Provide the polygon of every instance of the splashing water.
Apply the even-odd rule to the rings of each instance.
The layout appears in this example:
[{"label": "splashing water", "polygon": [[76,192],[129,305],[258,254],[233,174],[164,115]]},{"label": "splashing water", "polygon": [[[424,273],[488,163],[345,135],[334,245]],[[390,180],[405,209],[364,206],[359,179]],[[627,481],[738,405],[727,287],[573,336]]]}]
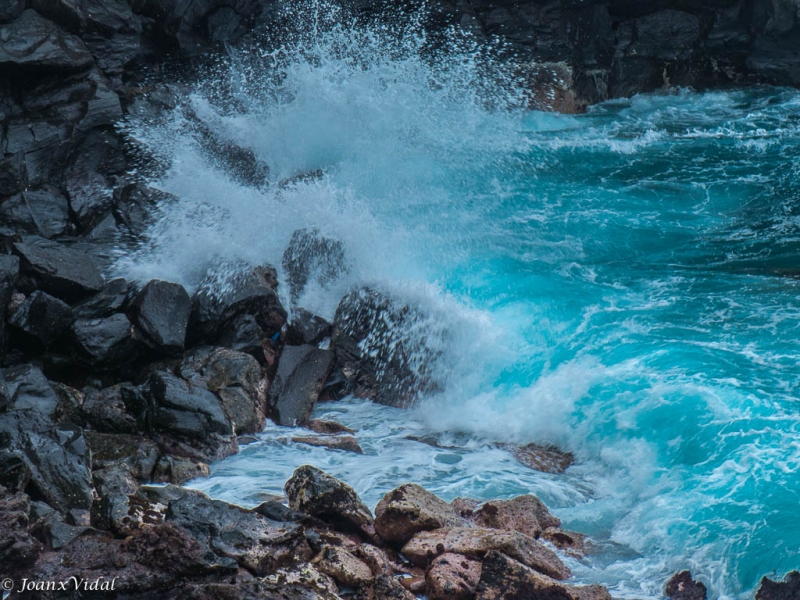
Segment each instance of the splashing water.
[{"label": "splashing water", "polygon": [[[312,24],[279,51],[248,50],[219,65],[188,99],[194,113],[217,136],[250,149],[270,167],[270,186],[245,187],[204,153],[191,120],[179,109],[163,120],[128,122],[129,135],[167,165],[152,183],[178,198],[163,204],[139,249],[119,259],[116,268],[130,278],[166,278],[191,287],[234,264],[280,264],[283,251],[296,228],[313,227],[345,244],[349,273],[328,286],[310,286],[298,303],[330,319],[341,296],[354,284],[375,284],[421,307],[448,332],[435,337],[446,358],[439,367],[444,391],[405,412],[352,399],[318,406],[316,413],[355,427],[366,454],[359,456],[285,443],[292,430],[271,427],[238,455],[213,466],[211,479],[194,483],[216,497],[247,504],[279,488],[299,464],[312,463],[349,482],[370,504],[404,481],[416,481],[449,500],[458,495],[484,499],[536,492],[568,526],[591,535],[596,543],[588,559],[568,562],[579,582],[604,582],[618,598],[659,598],[668,575],[687,567],[709,585],[711,598],[746,598],[763,575],[800,567],[800,522],[795,517],[800,486],[799,352],[795,342],[800,325],[797,271],[800,242],[800,95],[783,89],[657,95],[606,103],[577,118],[524,110],[514,78],[497,60],[456,38],[434,50],[411,23],[402,34],[385,27],[342,26],[317,6],[296,19]],[[561,476],[536,473],[518,464],[494,442],[554,443],[576,454],[578,463]],[[431,448],[406,436],[435,432],[453,448]],[[277,186],[278,181],[318,169],[323,175]]]}]

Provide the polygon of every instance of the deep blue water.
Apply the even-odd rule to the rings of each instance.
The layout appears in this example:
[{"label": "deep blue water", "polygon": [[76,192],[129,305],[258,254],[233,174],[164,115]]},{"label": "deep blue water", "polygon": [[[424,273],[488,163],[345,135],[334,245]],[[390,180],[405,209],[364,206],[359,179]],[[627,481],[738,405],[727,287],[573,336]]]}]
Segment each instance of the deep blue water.
[{"label": "deep blue water", "polygon": [[[595,105],[586,115],[568,116],[520,109],[514,85],[487,95],[486,61],[461,45],[432,60],[419,58],[420,39],[387,40],[384,33],[336,29],[307,37],[298,49],[265,58],[266,74],[240,58],[220,66],[219,76],[188,99],[199,116],[217,133],[251,149],[271,166],[274,181],[322,167],[322,179],[257,190],[241,186],[205,157],[180,114],[160,123],[132,121],[129,132],[171,166],[152,183],[180,197],[163,209],[144,249],[119,261],[119,270],[135,278],[162,277],[192,286],[211,271],[223,277],[232,264],[280,264],[281,254],[296,227],[317,227],[344,242],[350,273],[328,287],[312,286],[300,303],[330,319],[341,295],[352,285],[371,283],[423,308],[431,316],[422,331],[408,332],[444,353],[434,366],[445,391],[404,412],[353,399],[319,406],[315,412],[356,427],[365,456],[288,444],[289,430],[271,427],[240,454],[213,466],[211,479],[192,483],[219,498],[252,505],[265,493],[277,492],[298,465],[312,462],[351,483],[372,506],[388,490],[407,481],[419,482],[448,500],[460,495],[486,499],[535,492],[572,528],[592,535],[595,550],[584,561],[568,560],[578,582],[604,582],[618,598],[658,598],[669,575],[689,567],[719,599],[751,596],[761,576],[800,567],[800,520],[796,518],[800,486],[800,349],[800,93],[787,89],[657,94]],[[560,476],[530,472],[494,442],[551,442],[576,454],[578,463]],[[440,450],[406,439],[409,434],[441,433],[459,447]],[[212,92],[218,81],[233,82],[238,94],[236,108],[220,104]]]}]

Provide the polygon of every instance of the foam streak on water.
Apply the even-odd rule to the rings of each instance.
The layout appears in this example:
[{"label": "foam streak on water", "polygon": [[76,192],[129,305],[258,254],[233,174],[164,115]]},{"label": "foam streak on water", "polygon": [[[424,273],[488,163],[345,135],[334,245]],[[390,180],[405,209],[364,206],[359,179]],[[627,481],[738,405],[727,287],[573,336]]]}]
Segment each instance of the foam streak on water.
[{"label": "foam streak on water", "polygon": [[[607,103],[577,117],[520,110],[512,80],[490,58],[459,40],[432,54],[422,37],[389,35],[388,28],[322,27],[315,12],[315,27],[277,54],[252,50],[231,59],[188,100],[196,114],[219,136],[251,149],[271,167],[272,185],[259,189],[243,186],[207,157],[181,110],[157,123],[144,120],[127,125],[132,137],[160,156],[168,168],[152,182],[179,199],[165,204],[141,249],[119,260],[117,268],[131,278],[168,278],[192,287],[220,265],[270,263],[276,266],[295,228],[315,227],[345,243],[350,274],[327,287],[312,286],[299,303],[330,318],[341,295],[354,284],[372,282],[424,307],[448,333],[435,339],[444,348],[443,392],[406,413],[353,399],[317,407],[317,416],[330,416],[356,428],[367,455],[359,456],[286,443],[290,430],[269,427],[255,444],[212,468],[212,479],[195,483],[213,495],[246,504],[276,490],[298,465],[311,462],[350,482],[371,505],[400,482],[417,481],[444,497],[495,498],[535,492],[572,528],[592,534],[597,546],[587,560],[570,562],[578,581],[606,583],[619,598],[658,598],[669,574],[688,567],[709,585],[712,598],[746,598],[762,575],[799,567],[800,522],[796,517],[800,484],[800,420],[798,408],[800,303],[797,279],[786,277],[800,265],[800,96],[789,90],[657,95]],[[579,462],[561,477],[536,473],[517,464],[496,442],[552,442],[575,453]],[[325,176],[280,188],[278,180],[322,168]],[[443,432],[444,450],[405,438]],[[222,102],[218,89],[226,86],[234,92]]]}]

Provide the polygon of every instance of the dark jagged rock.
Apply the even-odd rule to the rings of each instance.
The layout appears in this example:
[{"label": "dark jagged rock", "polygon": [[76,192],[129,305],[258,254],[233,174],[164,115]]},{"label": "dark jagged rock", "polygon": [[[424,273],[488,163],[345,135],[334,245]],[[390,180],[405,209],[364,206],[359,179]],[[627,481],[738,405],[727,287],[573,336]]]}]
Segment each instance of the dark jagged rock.
[{"label": "dark jagged rock", "polygon": [[21,492],[12,493],[0,485],[0,562],[4,567],[4,575],[11,575],[14,570],[32,564],[42,550],[42,544],[29,533],[29,519],[30,507],[29,498]]},{"label": "dark jagged rock", "polygon": [[611,596],[605,588],[597,585],[585,586],[571,586],[557,581],[530,568],[498,551],[491,550],[487,553],[483,560],[480,579],[475,598],[477,600],[528,600],[534,598],[546,598],[550,600],[611,600]]},{"label": "dark jagged rock", "polygon": [[35,495],[44,499],[53,507],[63,512],[75,507],[87,509],[91,506],[93,495],[89,465],[90,457],[81,428],[69,424],[53,425],[31,410],[11,410],[0,419],[0,454],[13,454],[26,463],[31,473],[31,480],[26,489],[35,491]]},{"label": "dark jagged rock", "polygon": [[762,578],[759,588],[755,596],[756,600],[794,600],[800,597],[800,572],[795,570],[787,573],[782,582],[770,580],[766,577]]},{"label": "dark jagged rock", "polygon": [[151,375],[149,383],[150,406],[148,412],[150,426],[159,441],[172,453],[202,460],[217,460],[236,452],[237,447],[232,424],[226,415],[218,399],[213,393],[202,387],[194,386],[175,376],[165,372],[156,372]]},{"label": "dark jagged rock", "polygon": [[69,218],[69,206],[65,197],[53,186],[45,186],[44,189],[24,191],[0,203],[0,235],[11,236],[22,232],[40,235],[45,238],[53,238],[67,233],[71,225]]},{"label": "dark jagged rock", "polygon": [[551,514],[543,502],[533,495],[524,495],[508,500],[497,500],[485,502],[474,509],[472,515],[473,520],[478,526],[500,529],[514,530],[534,538],[538,538],[544,529],[561,526],[561,521]]},{"label": "dark jagged rock", "polygon": [[306,345],[307,346],[285,346],[279,361],[277,372],[270,388],[270,403],[273,419],[281,425],[292,426],[305,423],[308,419],[332,367],[334,358],[333,352]]},{"label": "dark jagged rock", "polygon": [[469,556],[482,557],[493,549],[517,560],[528,567],[555,579],[563,580],[570,577],[570,571],[562,562],[557,555],[535,539],[515,531],[499,530],[484,528],[457,527],[418,532],[402,549],[402,554],[417,566],[426,567],[439,555],[446,553],[464,554]]},{"label": "dark jagged rock", "polygon": [[204,283],[192,299],[191,329],[193,334],[200,339],[213,342],[228,324],[238,317],[244,315],[251,315],[267,336],[272,336],[280,331],[286,321],[287,314],[280,301],[275,290],[275,273],[269,268],[256,268],[235,277],[220,288],[211,282]]},{"label": "dark jagged rock", "polygon": [[355,588],[371,580],[373,576],[372,572],[368,565],[343,548],[326,545],[314,559],[312,564],[318,569],[332,578],[340,585]]},{"label": "dark jagged rock", "polygon": [[5,406],[0,406],[0,411],[5,410],[19,411],[26,410],[33,412],[43,421],[55,420],[59,406],[59,398],[39,367],[29,364],[24,364],[8,368],[2,371],[2,379],[4,379],[4,386]]},{"label": "dark jagged rock", "polygon": [[180,374],[186,380],[195,385],[201,385],[217,395],[227,416],[233,423],[237,434],[257,433],[263,430],[266,420],[266,381],[263,377],[260,365],[251,355],[222,348],[201,348],[188,355],[180,365]]},{"label": "dark jagged rock", "polygon": [[9,323],[16,328],[39,341],[43,346],[48,346],[60,337],[70,326],[73,320],[73,313],[68,304],[41,291],[36,291],[29,295],[25,300],[9,318]]},{"label": "dark jagged rock", "polygon": [[194,461],[189,459],[176,457],[168,455],[163,455],[159,459],[154,468],[152,478],[153,482],[164,483],[169,483],[177,485],[182,485],[193,479],[209,476],[209,468],[206,463]]},{"label": "dark jagged rock", "polygon": [[150,479],[159,456],[158,446],[147,438],[139,436],[122,434],[108,434],[85,430],[84,434],[92,454],[93,469],[106,469],[114,467],[124,467],[138,480],[146,481]]},{"label": "dark jagged rock", "polygon": [[370,511],[361,501],[356,493],[351,487],[321,470],[309,465],[305,465],[298,468],[286,483],[284,489],[289,499],[290,508],[307,513],[346,531],[356,531],[371,539],[375,538],[374,520]]},{"label": "dark jagged rock", "polygon": [[386,494],[375,507],[375,529],[383,539],[397,547],[402,547],[418,532],[448,527],[456,527],[463,524],[450,505],[417,484],[405,484]]},{"label": "dark jagged rock", "polygon": [[100,291],[103,287],[104,281],[97,267],[86,254],[58,243],[35,236],[29,236],[13,245],[15,252],[21,259],[21,271],[35,280],[37,287],[53,296],[69,301]]},{"label": "dark jagged rock", "polygon": [[88,423],[98,431],[110,433],[137,433],[142,427],[135,411],[137,399],[137,390],[129,384],[121,383],[99,391],[91,389],[87,391],[82,407],[84,417]]},{"label": "dark jagged rock", "polygon": [[131,236],[138,236],[144,233],[146,228],[151,222],[159,204],[168,200],[173,197],[165,192],[137,183],[122,186],[114,190],[113,199],[113,213],[118,224],[122,226]]},{"label": "dark jagged rock", "polygon": [[128,318],[123,314],[116,314],[105,318],[76,320],[72,327],[72,334],[76,358],[78,362],[87,366],[106,368],[116,368],[134,359],[139,349],[139,344],[132,335],[132,326]]},{"label": "dark jagged rock", "polygon": [[[113,176],[120,175],[125,171],[126,165],[118,137],[111,131],[103,129],[93,129],[75,150],[65,174],[67,191],[71,210],[81,230],[87,229],[111,212],[113,204]],[[113,93],[112,96],[118,105],[119,101]]]},{"label": "dark jagged rock", "polygon": [[105,531],[110,531],[121,537],[126,537],[138,530],[153,526],[164,522],[167,505],[152,502],[136,495],[110,494],[102,497],[93,504],[91,515],[91,521],[93,526]]},{"label": "dark jagged rock", "polygon": [[366,584],[360,587],[354,597],[355,600],[415,600],[416,596],[404,588],[399,581],[388,575],[383,574],[375,577]]},{"label": "dark jagged rock", "polygon": [[687,570],[674,574],[667,583],[665,589],[665,595],[670,600],[706,600],[707,594],[705,585],[692,579],[691,573]]},{"label": "dark jagged rock", "polygon": [[132,319],[137,328],[142,334],[143,340],[150,345],[159,350],[170,353],[179,351],[183,349],[186,336],[186,330],[192,306],[191,299],[183,287],[179,284],[158,280],[152,280],[146,284],[133,301],[131,308]]},{"label": "dark jagged rock", "polygon": [[8,307],[18,278],[20,266],[18,257],[14,256],[0,254],[0,360],[5,359],[6,347],[6,319]]},{"label": "dark jagged rock", "polygon": [[65,70],[79,70],[89,67],[93,61],[92,56],[81,39],[62,30],[56,24],[40,15],[35,10],[27,9],[16,20],[0,27],[0,67],[12,67],[36,70],[50,69]]},{"label": "dark jagged rock", "polygon": [[348,272],[348,268],[343,245],[339,240],[323,236],[317,229],[299,229],[294,232],[282,258],[282,265],[288,281],[293,302],[301,296],[307,284],[311,281],[315,281],[321,285],[329,284]]},{"label": "dark jagged rock", "polygon": [[430,600],[473,600],[481,573],[481,561],[476,559],[456,554],[444,554],[433,561],[426,574],[426,597]]},{"label": "dark jagged rock", "polygon": [[292,312],[291,320],[288,325],[286,343],[289,345],[317,345],[325,338],[332,334],[332,325],[324,319],[302,308],[295,308]]},{"label": "dark jagged rock", "polygon": [[423,394],[434,391],[439,388],[431,376],[431,366],[440,354],[414,332],[429,330],[426,315],[418,308],[403,304],[384,293],[370,288],[361,288],[350,293],[341,301],[336,311],[331,345],[336,354],[337,362],[354,387],[355,394],[383,404],[399,407],[409,407]]},{"label": "dark jagged rock", "polygon": [[266,337],[264,330],[259,326],[254,316],[250,315],[238,315],[226,324],[222,329],[217,340],[218,344],[236,351],[248,353],[263,362],[265,360],[262,345]]},{"label": "dark jagged rock", "polygon": [[302,528],[296,525],[271,521],[256,512],[198,495],[188,495],[169,502],[166,517],[167,522],[183,527],[202,544],[210,548],[217,554],[234,560],[257,576],[263,576],[281,567],[309,560],[313,554],[305,539]]},{"label": "dark jagged rock", "polygon": [[102,319],[123,311],[129,299],[131,292],[131,287],[125,279],[119,278],[109,281],[100,292],[73,307],[73,311],[78,319]]}]

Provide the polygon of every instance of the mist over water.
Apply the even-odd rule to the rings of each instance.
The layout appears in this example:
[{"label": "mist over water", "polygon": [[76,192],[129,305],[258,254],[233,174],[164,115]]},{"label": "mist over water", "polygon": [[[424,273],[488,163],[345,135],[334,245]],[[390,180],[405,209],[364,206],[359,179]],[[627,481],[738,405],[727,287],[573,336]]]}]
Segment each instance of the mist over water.
[{"label": "mist over water", "polygon": [[[318,406],[316,412],[356,428],[365,456],[287,444],[292,430],[270,427],[238,455],[212,466],[212,478],[192,484],[224,499],[254,505],[263,493],[276,492],[299,464],[312,463],[351,483],[370,505],[399,484],[413,480],[449,500],[458,495],[486,499],[535,492],[573,529],[592,535],[596,548],[584,561],[568,560],[578,582],[602,582],[619,598],[659,598],[670,574],[690,567],[716,598],[746,598],[763,575],[800,567],[800,522],[796,518],[800,485],[800,419],[798,415],[800,292],[800,144],[800,94],[780,89],[654,95],[597,105],[585,116],[566,116],[523,109],[524,93],[501,62],[457,36],[435,49],[416,27],[354,26],[325,5],[314,5],[294,19],[303,26],[291,45],[267,52],[257,45],[221,61],[185,100],[198,119],[218,136],[250,149],[270,167],[269,186],[244,186],[205,152],[195,122],[182,107],[159,119],[136,119],[126,125],[132,139],[159,157],[164,169],[153,171],[151,184],[178,197],[161,205],[139,250],[122,254],[115,267],[131,279],[165,278],[192,288],[211,275],[223,283],[241,264],[281,266],[281,255],[295,229],[314,226],[345,245],[349,272],[328,286],[311,286],[297,304],[328,318],[350,286],[368,283],[387,290],[431,314],[429,342],[444,352],[437,371],[444,390],[405,412],[353,399]],[[553,443],[576,454],[577,464],[560,477],[534,472],[520,465],[494,442]],[[433,448],[405,437],[437,432],[455,448]],[[322,175],[285,184],[279,182],[320,168]]]}]

